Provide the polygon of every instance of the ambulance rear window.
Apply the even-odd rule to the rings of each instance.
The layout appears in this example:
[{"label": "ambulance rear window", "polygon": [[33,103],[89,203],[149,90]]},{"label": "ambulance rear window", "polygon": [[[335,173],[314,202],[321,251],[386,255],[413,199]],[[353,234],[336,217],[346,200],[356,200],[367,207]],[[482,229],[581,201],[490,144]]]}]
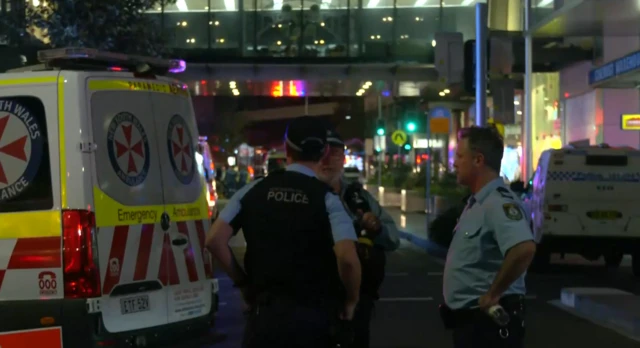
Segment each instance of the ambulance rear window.
[{"label": "ambulance rear window", "polygon": [[0,212],[19,212],[51,209],[53,205],[52,184],[51,177],[48,136],[44,105],[37,97],[27,96],[17,96],[13,97],[0,97]]},{"label": "ambulance rear window", "polygon": [[627,166],[628,162],[628,157],[626,156],[597,155],[586,155],[586,165],[595,166]]}]

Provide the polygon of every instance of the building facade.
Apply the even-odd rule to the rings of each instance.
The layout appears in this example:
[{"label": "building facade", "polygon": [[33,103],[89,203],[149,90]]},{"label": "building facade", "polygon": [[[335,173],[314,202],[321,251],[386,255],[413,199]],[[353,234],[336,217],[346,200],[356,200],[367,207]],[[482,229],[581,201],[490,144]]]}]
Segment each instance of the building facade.
[{"label": "building facade", "polygon": [[[623,115],[640,114],[640,56],[640,32],[637,23],[640,18],[640,3],[635,0],[598,1],[594,0],[541,0],[553,4],[553,11],[540,14],[533,11],[533,35],[545,37],[563,37],[565,44],[593,47],[594,56],[592,60],[578,62],[557,72],[533,76],[533,118],[534,168],[540,152],[544,149],[586,139],[592,144],[604,143],[614,146],[640,147],[640,128],[624,129]],[[544,141],[550,134],[553,139],[548,142]]]}]

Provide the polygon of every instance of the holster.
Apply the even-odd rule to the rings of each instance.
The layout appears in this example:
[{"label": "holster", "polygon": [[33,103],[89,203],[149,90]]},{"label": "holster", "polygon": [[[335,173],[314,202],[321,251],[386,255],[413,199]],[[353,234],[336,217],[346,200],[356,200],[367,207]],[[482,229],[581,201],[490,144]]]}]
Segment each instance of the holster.
[{"label": "holster", "polygon": [[351,347],[354,339],[354,329],[352,321],[346,320],[337,319],[333,324],[331,329],[332,343],[334,347],[338,348],[346,348]]},{"label": "holster", "polygon": [[[484,311],[478,308],[472,308],[458,309],[454,310],[450,308],[445,304],[441,304],[439,307],[439,313],[442,321],[446,329],[453,329],[463,327],[479,321],[493,321],[493,319]],[[520,295],[507,295],[500,299],[499,304],[513,317],[524,318],[525,309],[524,302],[524,296]]]}]

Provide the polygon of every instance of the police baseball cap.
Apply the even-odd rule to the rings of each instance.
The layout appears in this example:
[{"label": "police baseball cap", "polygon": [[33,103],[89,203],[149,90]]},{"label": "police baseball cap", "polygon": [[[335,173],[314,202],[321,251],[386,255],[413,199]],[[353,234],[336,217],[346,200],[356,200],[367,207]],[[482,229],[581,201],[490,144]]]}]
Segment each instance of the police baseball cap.
[{"label": "police baseball cap", "polygon": [[319,153],[324,151],[327,144],[327,140],[328,130],[326,125],[320,118],[309,116],[302,116],[294,119],[288,124],[286,133],[285,134],[285,141],[291,148],[304,153]]},{"label": "police baseball cap", "polygon": [[327,141],[330,146],[335,147],[344,147],[345,145],[344,141],[336,130],[332,128],[329,128],[327,132]]}]

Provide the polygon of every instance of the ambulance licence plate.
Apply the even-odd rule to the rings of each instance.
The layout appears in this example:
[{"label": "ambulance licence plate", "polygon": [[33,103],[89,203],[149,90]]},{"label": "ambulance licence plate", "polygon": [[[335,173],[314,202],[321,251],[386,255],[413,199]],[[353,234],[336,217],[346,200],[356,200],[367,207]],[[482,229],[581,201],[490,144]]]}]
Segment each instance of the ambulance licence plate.
[{"label": "ambulance licence plate", "polygon": [[146,311],[150,310],[149,301],[149,295],[143,295],[134,297],[124,298],[120,300],[121,306],[121,312],[123,315]]}]

